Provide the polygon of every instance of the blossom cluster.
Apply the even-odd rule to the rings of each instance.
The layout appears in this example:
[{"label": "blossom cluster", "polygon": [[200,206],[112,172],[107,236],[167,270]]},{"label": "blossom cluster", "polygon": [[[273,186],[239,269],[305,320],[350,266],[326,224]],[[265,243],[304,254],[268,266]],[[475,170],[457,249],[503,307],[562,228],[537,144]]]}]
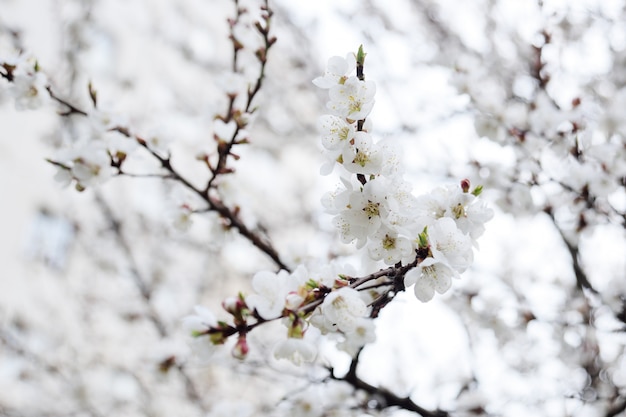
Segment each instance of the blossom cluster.
[{"label": "blossom cluster", "polygon": [[[473,260],[473,247],[484,230],[484,223],[493,216],[493,211],[477,198],[481,191],[480,186],[470,192],[470,183],[465,179],[460,186],[439,188],[428,195],[416,197],[411,194],[411,186],[407,184],[399,167],[399,156],[389,141],[374,141],[368,116],[374,105],[375,83],[363,80],[362,71],[364,55],[361,51],[345,58],[334,57],[329,60],[325,75],[314,80],[316,86],[330,90],[327,106],[331,113],[320,118],[319,127],[322,133],[322,144],[331,164],[341,166],[341,186],[335,191],[326,195],[323,201],[326,210],[335,216],[333,221],[345,243],[356,242],[358,248],[365,247],[371,259],[390,265],[408,265],[420,257],[418,266],[405,275],[405,286],[414,285],[415,296],[422,301],[429,301],[436,291],[442,294],[450,288],[451,280],[467,269]],[[361,77],[350,74],[360,65]]]},{"label": "blossom cluster", "polygon": [[[365,55],[360,48],[358,54],[330,58],[325,75],[314,80],[315,85],[329,90],[328,114],[321,117],[319,122],[324,150],[329,160],[323,171],[330,173],[337,164],[341,170],[341,187],[323,197],[323,204],[328,212],[334,215],[334,222],[344,243],[356,242],[358,249],[364,249],[371,259],[386,264],[389,268],[382,273],[354,279],[354,272],[333,262],[322,267],[300,266],[290,273],[284,270],[277,272],[262,271],[255,274],[252,280],[253,293],[224,301],[223,307],[233,318],[233,325],[218,321],[204,308],[197,309],[197,314],[186,319],[187,326],[196,336],[207,335],[213,344],[223,344],[229,336],[239,334],[232,355],[242,358],[248,354],[247,333],[259,324],[280,319],[287,329],[287,337],[276,345],[273,355],[279,359],[287,359],[296,364],[313,361],[317,353],[309,329],[316,328],[315,334],[328,335],[338,341],[337,347],[355,357],[364,345],[375,340],[375,305],[386,298],[391,288],[405,288],[413,285],[416,297],[423,302],[431,300],[436,292],[443,294],[451,287],[451,280],[467,269],[473,261],[473,249],[493,213],[478,197],[481,187],[470,190],[470,180],[464,180],[458,185],[437,188],[430,193],[419,197],[414,196],[399,167],[399,157],[389,142],[375,141],[370,132],[371,126],[367,118],[374,105],[375,83],[363,79],[363,63]],[[399,276],[402,284],[398,285],[391,275]]]},{"label": "blossom cluster", "polygon": [[286,359],[296,364],[313,361],[317,355],[317,350],[313,336],[308,336],[310,327],[316,328],[315,334],[332,334],[339,341],[338,348],[354,356],[364,344],[375,341],[374,324],[368,317],[370,310],[367,305],[371,300],[368,294],[352,288],[348,279],[338,271],[347,269],[331,264],[316,271],[301,265],[292,274],[282,270],[277,273],[266,271],[257,272],[253,277],[252,282],[253,293],[246,296],[241,295],[223,302],[224,309],[233,316],[234,326],[218,321],[210,311],[203,307],[196,307],[196,314],[185,319],[185,327],[197,336],[208,335],[212,343],[216,345],[224,343],[229,336],[239,332],[239,338],[233,349],[234,356],[244,358],[248,351],[246,334],[255,324],[280,319],[287,330],[286,337],[274,347],[274,356],[278,359]]},{"label": "blossom cluster", "polygon": [[[74,123],[75,135],[65,141],[64,146],[50,162],[57,168],[56,179],[64,186],[74,182],[77,189],[82,191],[87,187],[100,184],[112,176],[115,172],[114,167],[120,168],[127,155],[137,148],[137,143],[128,139],[126,135],[115,131],[123,125],[121,118],[96,108],[96,93],[90,85],[89,91],[94,108],[86,112],[60,100],[70,109],[61,114],[66,115],[74,113],[85,117]],[[0,76],[7,81],[6,90],[14,100],[16,110],[37,110],[55,98],[52,94],[48,78],[41,69],[38,62],[27,55],[16,52],[0,56]]]},{"label": "blossom cluster", "polygon": [[[44,105],[49,98],[46,88],[48,80],[45,74],[40,71],[39,64],[32,57],[13,51],[8,51],[0,55],[0,79],[3,78],[9,81],[6,90],[9,96],[15,100],[15,106],[17,110],[30,110],[39,108]],[[3,84],[0,80],[0,88]]]},{"label": "blossom cluster", "polygon": [[[142,144],[156,155],[168,156],[169,141],[161,135],[154,135],[144,138],[137,137],[129,130],[126,118],[98,107],[97,92],[89,84],[89,93],[93,107],[89,109],[80,109],[54,96],[50,89],[49,80],[36,61],[22,54],[17,53],[13,55],[0,56],[0,77],[7,81],[5,86],[0,82],[0,87],[14,100],[16,110],[36,110],[54,99],[63,106],[62,115],[78,114],[82,117],[73,119],[72,137],[63,138],[61,146],[54,157],[48,160],[57,168],[56,180],[63,186],[73,184],[77,190],[82,191],[89,187],[100,185],[115,175],[124,173],[123,166],[128,157]],[[241,101],[246,95],[248,86],[240,74],[227,72],[224,76],[230,76],[220,86],[224,93],[233,103],[228,116],[216,116],[212,126],[214,141],[214,145],[211,151],[200,152],[196,159],[204,162],[213,174],[223,174],[230,171],[217,159],[229,143],[239,144],[247,143],[247,132],[245,128],[253,118],[250,112],[244,110],[246,103]],[[184,204],[177,208],[176,218],[185,218],[189,213]]]},{"label": "blossom cluster", "polygon": [[[148,136],[139,136],[129,127],[127,119],[103,108],[96,91],[90,82],[88,90],[91,106],[79,107],[55,95],[50,81],[35,59],[17,50],[10,49],[6,51],[0,46],[0,99],[5,94],[13,99],[17,110],[37,110],[49,102],[57,105],[61,116],[71,116],[71,128],[64,132],[62,138],[56,138],[58,148],[55,154],[48,160],[57,170],[55,178],[62,186],[72,185],[79,191],[102,184],[116,175],[144,176],[148,174],[127,171],[128,162],[135,151],[143,147],[165,167],[170,163],[169,135],[164,131],[154,131]],[[211,125],[213,140],[202,144],[195,154],[196,160],[210,171],[211,177],[206,189],[218,187],[217,178],[235,171],[228,164],[229,159],[238,159],[237,155],[232,152],[234,145],[248,144],[248,133],[246,127],[254,120],[252,101],[260,87],[268,50],[276,40],[269,32],[269,12],[264,10],[259,14],[250,9],[243,7],[237,9],[237,17],[230,22],[231,36],[235,51],[234,62],[239,62],[232,69],[226,70],[215,80],[215,88],[222,93],[227,104],[224,113],[215,115]],[[183,201],[168,201],[171,224],[177,228],[185,231],[192,222],[191,216],[197,207],[187,195]],[[176,178],[176,175],[163,174],[163,178]]]},{"label": "blossom cluster", "polygon": [[[508,157],[494,160],[477,155],[476,170],[490,173],[484,176],[486,184],[491,189],[504,191],[502,198],[497,200],[504,210],[519,215],[533,215],[546,210],[553,211],[564,229],[580,230],[599,224],[622,221],[626,206],[623,179],[626,174],[626,150],[622,132],[624,127],[622,113],[609,110],[622,107],[626,96],[619,88],[610,98],[597,93],[597,79],[579,80],[591,94],[585,94],[567,89],[547,88],[552,83],[559,83],[559,75],[548,73],[548,64],[542,50],[554,47],[544,35],[536,51],[542,66],[541,73],[519,76],[515,82],[503,81],[508,75],[485,71],[485,62],[460,56],[452,82],[457,89],[469,96],[474,116],[474,126],[477,136],[493,142],[495,152],[506,151]],[[530,75],[535,78],[526,91],[508,90],[507,84],[516,84]],[[577,239],[577,233],[568,233],[569,240]]]},{"label": "blossom cluster", "polygon": [[[400,270],[403,287],[413,286],[416,297],[423,302],[430,301],[436,292],[442,294],[450,288],[451,280],[467,269],[473,261],[473,248],[493,213],[478,197],[481,187],[470,190],[469,180],[463,180],[459,186],[441,187],[424,196],[415,197],[399,166],[400,158],[391,141],[376,141],[371,133],[372,125],[368,117],[374,105],[376,83],[364,80],[363,69],[365,55],[360,47],[358,54],[330,58],[325,74],[312,82],[319,87],[329,91],[328,114],[321,117],[318,124],[327,161],[322,173],[329,174],[338,166],[342,185],[322,198],[324,207],[330,213],[344,243],[356,242],[357,248],[364,249],[371,259]],[[287,338],[276,346],[275,357],[289,359],[295,363],[314,360],[317,348],[306,336],[310,327],[317,328],[317,334],[329,334],[339,341],[338,347],[354,357],[365,344],[374,341],[373,305],[392,287],[399,288],[386,274],[366,279],[353,278],[356,272],[332,264],[322,267],[299,267],[293,272],[258,272],[252,279],[253,293],[224,300],[223,307],[233,318],[233,325],[217,321],[209,310],[198,308],[195,315],[185,321],[195,335],[208,335],[213,344],[223,344],[230,336],[239,335],[232,354],[243,359],[248,354],[247,333],[260,323],[281,318],[287,329]],[[156,145],[131,134],[120,118],[97,108],[97,93],[89,86],[93,109],[84,111],[56,98],[47,86],[47,81],[37,64],[23,59],[4,59],[2,77],[8,80],[18,108],[38,108],[45,97],[52,98],[69,108],[68,114],[76,113],[84,116],[76,127],[77,136],[51,161],[58,169],[57,179],[67,184],[74,182],[79,190],[100,183],[115,174],[123,174],[122,165],[128,155],[141,145],[158,155]],[[232,99],[228,114],[215,120],[216,155],[202,157],[213,176],[229,172],[226,163],[232,145],[247,142],[246,127],[251,116],[247,111],[234,109],[233,103],[240,94],[234,90],[224,91]],[[386,290],[378,291],[363,284],[376,279],[388,280],[379,286]]]}]

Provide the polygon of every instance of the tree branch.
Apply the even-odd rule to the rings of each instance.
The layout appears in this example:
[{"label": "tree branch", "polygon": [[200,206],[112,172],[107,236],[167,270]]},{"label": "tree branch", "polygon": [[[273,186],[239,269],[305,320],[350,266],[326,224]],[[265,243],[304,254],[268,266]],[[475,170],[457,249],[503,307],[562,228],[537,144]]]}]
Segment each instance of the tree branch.
[{"label": "tree branch", "polygon": [[332,368],[329,369],[331,378],[338,381],[342,381],[348,383],[356,389],[361,390],[369,394],[376,403],[375,409],[382,410],[391,407],[398,407],[402,409],[416,413],[424,417],[449,417],[449,413],[443,410],[437,410],[431,411],[420,406],[411,400],[410,397],[400,397],[389,391],[383,388],[376,387],[360,379],[357,374],[357,369],[361,352],[360,350],[352,361],[348,372],[342,377],[337,377]]},{"label": "tree branch", "polygon": [[622,400],[622,402],[615,405],[608,410],[606,414],[606,417],[614,417],[619,415],[623,412],[626,411],[626,400]]},{"label": "tree branch", "polygon": [[572,265],[576,279],[577,287],[580,289],[586,289],[596,294],[599,292],[590,284],[587,276],[580,263],[579,258],[579,251],[578,246],[570,242],[559,225],[557,223],[552,210],[551,207],[546,207],[544,210],[548,215],[552,221],[560,236],[567,248],[572,260]]},{"label": "tree branch", "polygon": [[[109,130],[120,133],[127,137],[136,141],[154,157],[158,160],[161,166],[170,173],[162,178],[167,179],[171,179],[177,181],[202,198],[208,205],[209,210],[218,212],[222,218],[228,220],[229,226],[234,228],[254,245],[263,252],[267,254],[278,267],[289,272],[290,268],[283,262],[278,253],[271,243],[260,236],[248,228],[238,216],[235,211],[229,208],[220,200],[216,197],[210,195],[207,189],[201,190],[196,187],[187,179],[180,174],[171,164],[170,158],[165,158],[160,155],[149,147],[146,141],[137,135],[132,135],[127,127],[117,126]],[[47,89],[52,99],[69,108],[68,112],[60,113],[65,116],[76,114],[83,116],[88,116],[87,112],[56,96],[49,85]],[[121,170],[120,175],[125,175]]]},{"label": "tree branch", "polygon": [[[215,181],[219,175],[226,174],[234,171],[225,167],[230,156],[238,157],[231,152],[235,145],[243,142],[236,140],[242,130],[246,127],[247,121],[241,111],[235,108],[235,99],[238,94],[229,94],[229,100],[228,107],[224,115],[216,117],[227,123],[235,121],[235,129],[228,141],[218,137],[214,137],[218,143],[218,161],[215,167],[208,166],[213,175],[208,181],[205,190],[216,188]],[[276,42],[276,38],[269,35],[271,19],[273,12],[269,7],[268,1],[266,0],[262,9],[265,13],[261,16],[264,21],[264,25],[257,21],[256,29],[263,38],[264,46],[260,47],[255,53],[260,66],[258,75],[253,87],[248,87],[244,112],[249,114],[253,113],[252,102],[261,88],[265,77],[265,72],[267,61],[267,55],[272,45]],[[237,13],[235,19],[229,20],[230,26],[230,37],[233,47],[233,52],[232,69],[233,73],[239,73],[237,66],[238,55],[239,51],[243,49],[243,46],[235,36],[234,29],[245,10],[239,7],[238,0],[235,0],[236,12]]]},{"label": "tree branch", "polygon": [[200,190],[177,172],[172,165],[169,158],[164,158],[158,154],[147,145],[146,141],[138,136],[132,136],[127,129],[117,128],[117,131],[129,137],[133,138],[154,157],[159,160],[163,168],[169,171],[170,175],[165,179],[172,179],[179,182],[196,194],[208,204],[209,209],[218,213],[229,222],[229,227],[234,227],[239,233],[250,241],[255,246],[270,257],[279,268],[290,272],[290,268],[282,261],[278,253],[270,243],[248,228],[238,216],[235,211],[229,208],[218,198],[210,195],[208,190]]}]

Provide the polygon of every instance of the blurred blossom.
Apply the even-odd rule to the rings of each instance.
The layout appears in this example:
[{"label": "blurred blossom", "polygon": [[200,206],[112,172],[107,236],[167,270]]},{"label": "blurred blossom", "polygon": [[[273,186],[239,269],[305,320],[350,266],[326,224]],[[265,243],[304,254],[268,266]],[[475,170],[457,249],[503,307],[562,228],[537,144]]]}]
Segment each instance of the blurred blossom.
[{"label": "blurred blossom", "polygon": [[19,73],[16,74],[12,83],[10,92],[15,99],[15,106],[17,110],[34,110],[39,108],[49,101],[49,96],[46,90],[47,78],[44,74],[40,72],[30,73],[25,74]]}]

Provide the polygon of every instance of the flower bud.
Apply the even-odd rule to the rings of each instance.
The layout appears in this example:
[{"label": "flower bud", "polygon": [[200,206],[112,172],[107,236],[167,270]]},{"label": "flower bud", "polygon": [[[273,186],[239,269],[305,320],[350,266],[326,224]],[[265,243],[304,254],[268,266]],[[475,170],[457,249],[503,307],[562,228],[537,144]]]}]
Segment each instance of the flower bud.
[{"label": "flower bud", "polygon": [[296,292],[291,292],[289,293],[288,293],[285,299],[285,307],[290,310],[294,310],[300,307],[303,303],[305,299],[306,298]]},{"label": "flower bud", "polygon": [[302,339],[306,330],[308,323],[300,318],[296,316],[293,320],[291,325],[288,329],[288,338]]},{"label": "flower bud", "polygon": [[418,245],[419,249],[421,249],[428,248],[429,244],[428,234],[427,227],[425,227],[423,231],[418,236]]},{"label": "flower bud", "polygon": [[[219,322],[218,327],[212,327],[208,332],[210,342],[214,345],[221,345],[225,343],[228,337],[228,335],[224,332],[232,328],[223,322]],[[228,333],[231,334],[233,333]]]},{"label": "flower bud", "polygon": [[241,300],[237,297],[229,297],[222,301],[222,307],[229,313],[233,315],[235,315],[239,313],[241,309],[242,304]]},{"label": "flower bud", "polygon": [[462,189],[464,193],[468,193],[470,188],[470,180],[468,179],[463,179],[460,184]]},{"label": "flower bud", "polygon": [[477,197],[478,196],[482,193],[483,187],[484,186],[480,185],[473,190],[471,194],[472,194]]},{"label": "flower bud", "polygon": [[245,333],[239,335],[239,337],[236,344],[231,352],[234,357],[238,359],[243,360],[246,358],[249,351],[249,347],[247,341]]},{"label": "flower bud", "polygon": [[247,304],[245,303],[243,295],[240,293],[238,297],[230,297],[226,299],[222,302],[222,307],[230,314],[234,317],[234,323],[237,325],[242,325],[246,323],[246,318],[249,314],[249,310]]}]

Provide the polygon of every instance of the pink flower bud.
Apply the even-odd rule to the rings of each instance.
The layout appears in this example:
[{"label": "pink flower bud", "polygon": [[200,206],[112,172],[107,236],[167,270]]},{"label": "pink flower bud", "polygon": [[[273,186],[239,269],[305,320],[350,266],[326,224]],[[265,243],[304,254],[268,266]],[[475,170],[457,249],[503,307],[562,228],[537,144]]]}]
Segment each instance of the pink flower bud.
[{"label": "pink flower bud", "polygon": [[241,334],[238,339],[236,344],[231,352],[234,357],[241,360],[245,359],[249,351],[249,347],[247,343],[246,334]]},{"label": "pink flower bud", "polygon": [[469,179],[463,179],[460,184],[462,189],[464,193],[468,193],[470,188],[470,183]]}]

